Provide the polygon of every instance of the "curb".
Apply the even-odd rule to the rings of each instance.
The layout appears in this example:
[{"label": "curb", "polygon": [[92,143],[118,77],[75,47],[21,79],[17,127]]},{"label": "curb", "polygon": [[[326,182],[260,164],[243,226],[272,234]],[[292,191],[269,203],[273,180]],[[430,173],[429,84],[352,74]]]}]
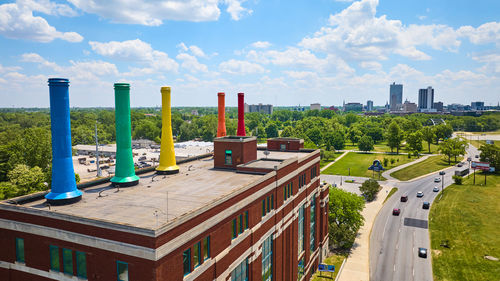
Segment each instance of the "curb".
[{"label": "curb", "polygon": [[339,281],[338,280],[342,272],[342,270],[348,258],[349,257],[346,257],[343,262],[339,270],[335,279],[335,281]]}]

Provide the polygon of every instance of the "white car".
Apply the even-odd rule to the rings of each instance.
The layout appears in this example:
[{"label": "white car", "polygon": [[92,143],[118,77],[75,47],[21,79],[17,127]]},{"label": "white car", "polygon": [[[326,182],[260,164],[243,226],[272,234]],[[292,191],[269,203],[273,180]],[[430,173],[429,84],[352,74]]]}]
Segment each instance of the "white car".
[{"label": "white car", "polygon": [[417,193],[417,197],[423,197],[424,195],[425,194],[421,191],[418,191]]},{"label": "white car", "polygon": [[440,177],[436,177],[434,180],[434,182],[441,182],[441,178]]},{"label": "white car", "polygon": [[433,192],[439,192],[439,187],[436,186],[433,188]]}]

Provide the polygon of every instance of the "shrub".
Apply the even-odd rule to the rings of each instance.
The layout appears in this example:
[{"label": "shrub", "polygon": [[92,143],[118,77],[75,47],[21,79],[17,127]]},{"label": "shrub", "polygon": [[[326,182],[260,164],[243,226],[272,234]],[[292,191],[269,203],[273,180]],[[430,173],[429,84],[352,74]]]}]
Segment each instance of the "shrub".
[{"label": "shrub", "polygon": [[360,186],[360,190],[367,201],[371,201],[374,200],[377,194],[380,189],[380,185],[379,184],[376,180],[370,179],[368,180],[367,180]]},{"label": "shrub", "polygon": [[462,185],[463,179],[462,177],[455,175],[452,176],[452,177],[455,183],[455,184],[460,185]]}]

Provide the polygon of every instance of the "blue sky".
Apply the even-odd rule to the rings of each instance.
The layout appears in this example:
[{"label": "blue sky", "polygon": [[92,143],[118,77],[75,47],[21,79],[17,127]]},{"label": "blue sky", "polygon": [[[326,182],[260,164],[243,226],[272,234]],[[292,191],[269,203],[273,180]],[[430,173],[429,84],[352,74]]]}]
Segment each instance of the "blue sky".
[{"label": "blue sky", "polygon": [[62,77],[70,79],[70,104],[77,107],[113,106],[113,82],[131,82],[131,105],[135,107],[160,105],[160,86],[172,86],[172,106],[216,106],[216,92],[226,92],[226,104],[236,106],[238,92],[244,92],[247,103],[270,103],[276,105],[306,105],[317,102],[323,105],[340,105],[344,101],[365,103],[369,99],[382,106],[388,100],[389,84],[394,81],[404,85],[403,98],[416,102],[419,88],[434,87],[436,101],[467,104],[478,99],[494,106],[500,101],[500,1],[491,0],[419,1],[379,0],[343,1],[325,0],[169,0],[165,1],[113,0],[103,1],[85,0],[52,1],[47,0],[0,1],[0,107],[47,107],[49,103],[47,81],[48,77]]}]

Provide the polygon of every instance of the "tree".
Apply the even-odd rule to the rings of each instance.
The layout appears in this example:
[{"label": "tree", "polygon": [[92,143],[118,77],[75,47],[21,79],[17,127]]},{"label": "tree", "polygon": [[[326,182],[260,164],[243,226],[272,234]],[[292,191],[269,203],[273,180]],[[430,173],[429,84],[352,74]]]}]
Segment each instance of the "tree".
[{"label": "tree", "polygon": [[266,126],[265,131],[268,139],[269,138],[274,138],[279,136],[278,128],[276,124],[277,123],[272,122],[268,122],[270,123]]},{"label": "tree", "polygon": [[352,142],[353,145],[358,142],[362,135],[362,132],[358,129],[354,127],[351,127],[348,131],[347,135],[348,139]]},{"label": "tree", "polygon": [[49,164],[52,160],[51,139],[50,130],[43,128],[30,128],[25,130],[21,136],[12,144],[10,151],[9,163],[13,168],[18,164],[24,164],[30,167],[38,166],[45,172],[48,170]]},{"label": "tree", "polygon": [[500,172],[500,147],[496,146],[492,144],[485,144],[480,147],[481,152],[480,155],[480,160],[484,162],[489,162],[491,166],[495,167],[496,172]]},{"label": "tree", "polygon": [[332,160],[335,158],[335,152],[326,150],[321,150],[320,156],[321,158],[322,159],[327,161]]},{"label": "tree", "polygon": [[360,151],[368,152],[374,149],[374,145],[373,141],[370,136],[365,135],[359,140],[358,147]]},{"label": "tree", "polygon": [[292,137],[294,135],[293,128],[290,126],[286,126],[281,133],[281,137]]},{"label": "tree", "polygon": [[384,134],[384,132],[382,128],[377,126],[377,127],[374,126],[367,129],[366,135],[370,136],[376,144],[377,143],[383,140]]},{"label": "tree", "polygon": [[27,194],[32,192],[46,189],[44,182],[46,177],[41,168],[36,166],[31,168],[26,165],[22,164],[17,164],[8,174],[8,176],[10,183],[18,187],[21,194]]},{"label": "tree", "polygon": [[392,121],[389,126],[387,132],[387,139],[388,145],[391,149],[391,153],[392,152],[395,147],[397,150],[397,154],[399,154],[399,150],[403,136],[402,132],[398,124],[394,121]]},{"label": "tree", "polygon": [[145,139],[153,141],[158,137],[159,137],[161,133],[161,129],[157,126],[155,122],[151,120],[145,119],[146,120],[141,120],[134,128],[132,133],[133,139]]},{"label": "tree", "polygon": [[380,185],[379,184],[376,180],[370,179],[369,179],[365,181],[359,188],[362,193],[362,194],[366,199],[367,201],[371,201],[375,199],[375,197],[380,189]]},{"label": "tree", "polygon": [[443,140],[451,138],[451,137],[453,133],[453,128],[449,125],[442,124],[434,126],[435,130],[436,138],[436,144],[438,144],[439,139],[443,139]]},{"label": "tree", "polygon": [[321,131],[318,127],[314,127],[312,128],[307,130],[306,133],[306,134],[309,138],[315,145],[319,147],[322,142],[323,138],[323,136]]},{"label": "tree", "polygon": [[440,143],[439,147],[439,151],[443,154],[447,156],[448,158],[449,166],[451,163],[451,159],[453,156],[455,160],[455,164],[457,161],[457,157],[465,154],[467,145],[467,142],[462,140],[458,138],[453,138],[451,139],[447,139]]},{"label": "tree", "polygon": [[18,187],[9,182],[0,182],[0,200],[8,199],[9,198],[18,196],[20,192],[19,191]]},{"label": "tree", "polygon": [[423,127],[420,131],[421,131],[423,140],[427,142],[428,144],[428,152],[431,153],[431,148],[430,150],[431,144],[436,137],[436,135],[433,128],[429,126],[425,126],[427,127]]},{"label": "tree", "polygon": [[407,147],[409,155],[412,154],[417,157],[419,153],[422,149],[422,137],[423,139],[422,132],[418,131],[413,133],[408,134],[407,139]]},{"label": "tree", "polygon": [[384,167],[387,167],[389,163],[389,160],[387,158],[383,158],[383,163]]},{"label": "tree", "polygon": [[462,177],[457,175],[453,175],[452,177],[454,181],[454,183],[458,185],[462,185],[463,179]]},{"label": "tree", "polygon": [[361,213],[365,204],[363,198],[355,194],[336,188],[331,188],[329,192],[330,193],[329,210],[329,237],[330,244],[333,248],[348,249],[352,247],[357,233],[359,229],[364,223],[364,219]]}]

